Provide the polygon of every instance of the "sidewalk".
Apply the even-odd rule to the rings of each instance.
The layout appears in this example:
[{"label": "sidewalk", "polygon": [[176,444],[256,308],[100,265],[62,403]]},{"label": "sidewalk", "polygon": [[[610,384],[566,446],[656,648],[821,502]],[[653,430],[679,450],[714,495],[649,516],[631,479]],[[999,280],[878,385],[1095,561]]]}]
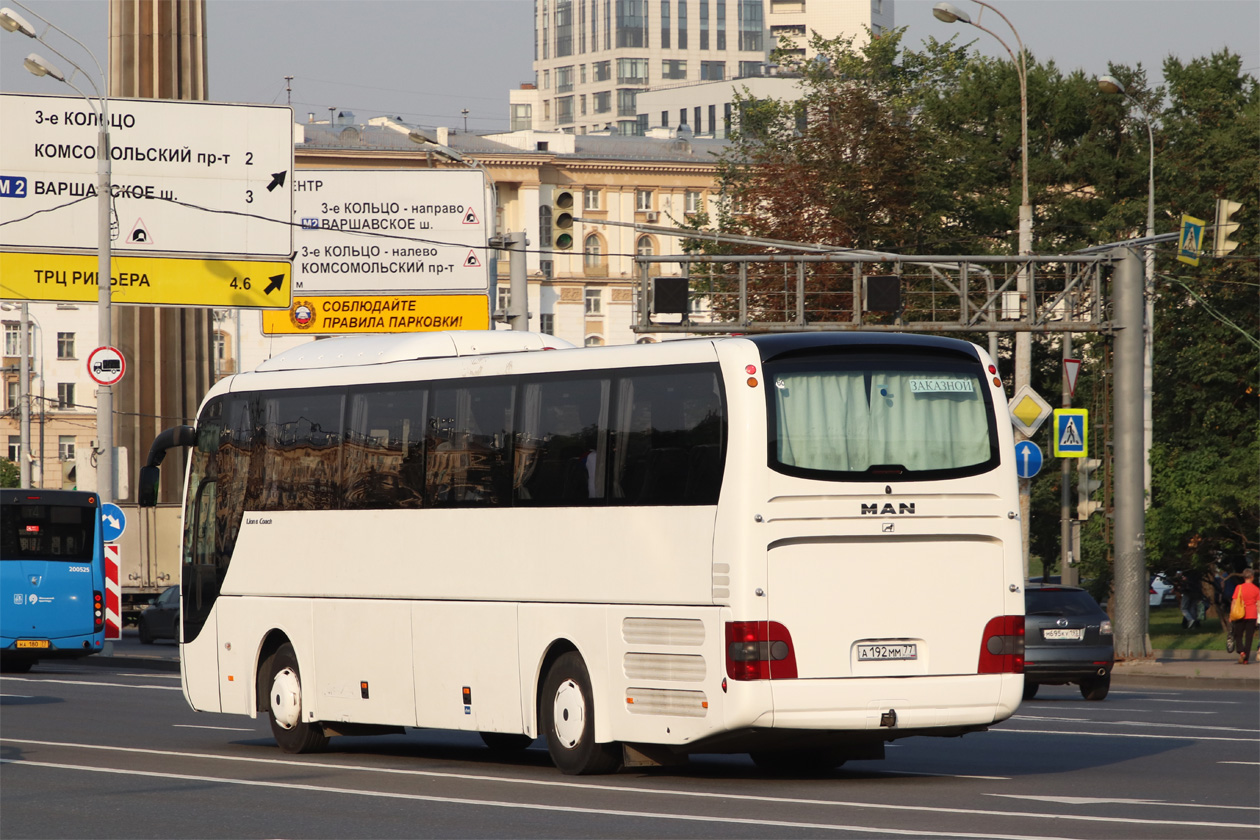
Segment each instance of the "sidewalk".
[{"label": "sidewalk", "polygon": [[1238,655],[1221,650],[1172,650],[1156,651],[1152,658],[1117,662],[1112,674],[1113,686],[1152,688],[1168,687],[1260,690],[1260,664],[1256,664],[1255,658],[1246,666],[1238,664]]},{"label": "sidewalk", "polygon": [[[1224,651],[1164,650],[1147,659],[1117,662],[1112,675],[1112,685],[1119,687],[1144,688],[1183,688],[1233,690],[1260,690],[1260,664],[1239,665],[1237,655]],[[115,655],[103,654],[84,658],[78,662],[107,667],[123,667],[141,670],[179,671],[178,647],[173,646],[155,646],[142,652],[120,651]]]}]

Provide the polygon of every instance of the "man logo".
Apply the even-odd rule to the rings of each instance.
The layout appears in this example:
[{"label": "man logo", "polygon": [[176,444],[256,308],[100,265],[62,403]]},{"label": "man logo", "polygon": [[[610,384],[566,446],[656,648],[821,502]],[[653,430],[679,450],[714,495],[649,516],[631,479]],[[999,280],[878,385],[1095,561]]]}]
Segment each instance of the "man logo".
[{"label": "man logo", "polygon": [[899,503],[895,509],[892,503],[884,503],[881,509],[878,503],[869,504],[861,503],[861,515],[896,515],[915,514],[915,503]]}]

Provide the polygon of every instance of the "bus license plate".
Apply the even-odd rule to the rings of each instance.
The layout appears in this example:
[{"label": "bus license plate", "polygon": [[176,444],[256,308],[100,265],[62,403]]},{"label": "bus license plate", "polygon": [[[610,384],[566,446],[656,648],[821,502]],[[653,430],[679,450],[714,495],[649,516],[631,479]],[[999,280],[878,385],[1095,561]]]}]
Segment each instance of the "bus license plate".
[{"label": "bus license plate", "polygon": [[1083,629],[1078,628],[1076,629],[1043,629],[1043,638],[1049,640],[1081,640],[1083,637]]},{"label": "bus license plate", "polygon": [[912,643],[905,643],[901,644],[879,644],[857,645],[859,661],[883,660],[917,660],[917,645]]},{"label": "bus license plate", "polygon": [[49,648],[49,640],[17,640],[16,645],[17,648],[31,648],[44,649]]}]

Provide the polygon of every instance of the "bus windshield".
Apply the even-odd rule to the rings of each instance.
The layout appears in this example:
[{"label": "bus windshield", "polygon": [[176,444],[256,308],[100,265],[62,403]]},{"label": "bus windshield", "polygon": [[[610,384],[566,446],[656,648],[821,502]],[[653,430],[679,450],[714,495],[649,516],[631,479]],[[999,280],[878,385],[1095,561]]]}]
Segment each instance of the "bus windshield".
[{"label": "bus windshield", "polygon": [[909,354],[902,356],[855,354],[830,354],[768,362],[765,369],[772,388],[768,389],[771,467],[786,474],[836,480],[940,479],[981,473],[997,466],[999,455],[988,388],[977,360],[943,354]]}]

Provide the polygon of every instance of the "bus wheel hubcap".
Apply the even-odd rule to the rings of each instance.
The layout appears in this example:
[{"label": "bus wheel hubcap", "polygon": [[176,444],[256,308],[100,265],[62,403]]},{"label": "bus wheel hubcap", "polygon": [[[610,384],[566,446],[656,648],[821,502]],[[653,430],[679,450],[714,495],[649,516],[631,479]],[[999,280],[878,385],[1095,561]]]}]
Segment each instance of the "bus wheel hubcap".
[{"label": "bus wheel hubcap", "polygon": [[274,676],[270,694],[272,715],[278,724],[285,729],[291,729],[300,722],[301,704],[301,686],[297,673],[291,668],[285,668]]},{"label": "bus wheel hubcap", "polygon": [[582,736],[586,714],[585,699],[579,686],[572,680],[567,680],[557,689],[553,709],[553,727],[558,738],[566,749],[571,749],[577,746]]}]

